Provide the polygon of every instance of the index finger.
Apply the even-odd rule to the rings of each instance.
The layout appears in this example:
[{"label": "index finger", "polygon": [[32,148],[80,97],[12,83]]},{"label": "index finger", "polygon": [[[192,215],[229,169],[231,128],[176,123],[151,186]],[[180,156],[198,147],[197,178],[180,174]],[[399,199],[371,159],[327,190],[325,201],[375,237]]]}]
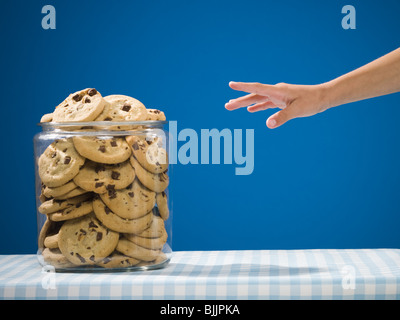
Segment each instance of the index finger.
[{"label": "index finger", "polygon": [[258,94],[259,95],[268,96],[272,94],[276,91],[277,88],[272,85],[263,84],[259,83],[241,82],[236,82],[233,81],[229,82],[229,85],[232,89],[245,92]]}]

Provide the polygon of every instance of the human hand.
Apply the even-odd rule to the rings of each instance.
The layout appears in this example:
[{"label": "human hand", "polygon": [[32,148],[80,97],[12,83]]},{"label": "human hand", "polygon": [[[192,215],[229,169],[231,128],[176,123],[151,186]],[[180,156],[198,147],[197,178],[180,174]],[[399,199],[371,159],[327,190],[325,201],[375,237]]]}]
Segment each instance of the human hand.
[{"label": "human hand", "polygon": [[311,116],[324,111],[328,108],[329,104],[325,100],[325,92],[327,88],[327,84],[313,85],[297,85],[282,83],[274,85],[270,85],[258,83],[230,82],[229,85],[232,89],[249,93],[249,94],[229,101],[224,107],[228,110],[234,110],[240,108],[247,107],[248,112],[255,112],[273,108],[278,108],[283,109],[269,117],[266,123],[268,127],[272,129],[280,126],[290,120],[295,118]]}]

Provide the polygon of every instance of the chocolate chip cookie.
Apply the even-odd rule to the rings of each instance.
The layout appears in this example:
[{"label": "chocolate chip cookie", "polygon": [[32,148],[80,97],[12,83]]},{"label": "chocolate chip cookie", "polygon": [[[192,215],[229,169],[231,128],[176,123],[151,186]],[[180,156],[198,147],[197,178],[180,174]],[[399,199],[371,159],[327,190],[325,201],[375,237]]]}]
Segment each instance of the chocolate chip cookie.
[{"label": "chocolate chip cookie", "polygon": [[119,121],[117,122],[126,121],[145,121],[147,118],[147,111],[145,106],[138,100],[129,96],[123,95],[110,95],[105,97],[104,96],[104,100],[110,104],[108,114],[104,116],[104,121]]},{"label": "chocolate chip cookie", "polygon": [[64,209],[48,214],[49,219],[53,221],[63,221],[77,218],[88,214],[92,212],[93,210],[92,200],[88,200],[90,201],[85,201],[76,203],[75,205],[71,205]]},{"label": "chocolate chip cookie", "polygon": [[130,161],[135,170],[136,175],[139,181],[146,187],[151,190],[155,192],[162,192],[168,187],[169,183],[169,176],[165,173],[155,174],[148,171],[141,166],[135,157],[131,156]]},{"label": "chocolate chip cookie", "polygon": [[80,167],[84,164],[85,160],[76,150],[71,138],[66,139],[59,139],[50,144],[39,158],[38,163],[38,173],[43,184],[49,187],[59,187],[71,180],[78,174]]},{"label": "chocolate chip cookie", "polygon": [[56,234],[47,236],[44,240],[44,246],[47,248],[54,249],[58,248],[58,233]]},{"label": "chocolate chip cookie", "polygon": [[38,247],[41,251],[42,250],[47,246],[45,246],[45,242],[46,238],[50,237],[58,233],[61,227],[62,223],[61,222],[57,222],[51,221],[47,216],[46,219],[39,233],[38,240]]},{"label": "chocolate chip cookie", "polygon": [[52,122],[86,122],[95,120],[101,113],[107,103],[96,89],[92,88],[88,88],[71,94],[60,104],[56,107],[53,113]]},{"label": "chocolate chip cookie", "polygon": [[93,202],[93,209],[96,216],[102,223],[110,229],[122,233],[136,233],[141,234],[144,230],[148,229],[152,222],[153,216],[152,211],[138,218],[134,219],[128,219],[122,218],[107,207],[101,199],[97,198]]},{"label": "chocolate chip cookie", "polygon": [[47,122],[51,122],[53,118],[53,114],[51,113],[47,113],[49,114],[45,114],[41,117],[40,122],[42,123]]},{"label": "chocolate chip cookie", "polygon": [[156,259],[160,254],[161,251],[159,250],[148,249],[140,246],[130,241],[124,237],[122,237],[118,242],[116,249],[119,252],[123,254],[134,258],[139,260],[146,261],[152,261]]},{"label": "chocolate chip cookie", "polygon": [[156,141],[138,136],[127,136],[126,140],[131,147],[134,156],[144,169],[153,173],[160,173],[165,172],[168,168],[168,158],[167,151],[163,148],[158,145]]},{"label": "chocolate chip cookie", "polygon": [[94,214],[90,214],[79,218],[66,221],[62,226],[59,232],[59,240],[58,238],[59,247],[63,255],[71,262],[76,265],[96,264],[111,254],[117,246],[120,234],[107,228],[96,218]]},{"label": "chocolate chip cookie", "polygon": [[141,237],[135,234],[125,234],[125,238],[141,247],[149,249],[157,250],[161,250],[166,242],[167,238],[167,233],[163,233],[160,237],[154,238],[149,238]]},{"label": "chocolate chip cookie", "polygon": [[58,268],[69,268],[74,267],[74,263],[73,265],[61,252],[58,248],[54,248],[54,249],[50,248],[46,248],[42,251],[42,255],[44,262]]},{"label": "chocolate chip cookie", "polygon": [[132,166],[128,160],[122,163],[108,165],[87,160],[83,167],[82,166],[79,172],[75,177],[73,181],[80,187],[88,191],[92,191],[96,193],[105,193],[111,189],[116,190],[125,188],[132,183],[135,178],[135,172]]},{"label": "chocolate chip cookie", "polygon": [[164,112],[160,110],[156,109],[149,109],[148,107],[147,112],[147,119],[145,120],[156,121],[165,121],[166,119]]},{"label": "chocolate chip cookie", "polygon": [[88,193],[88,191],[79,187],[77,187],[69,192],[60,196],[54,197],[55,199],[60,200],[65,200],[71,198]]},{"label": "chocolate chip cookie", "polygon": [[131,267],[137,265],[142,261],[122,254],[116,251],[109,256],[103,259],[96,264],[104,268],[124,268]]},{"label": "chocolate chip cookie", "polygon": [[60,196],[62,196],[73,190],[77,188],[78,187],[72,180],[63,185],[58,187],[49,187],[44,185],[43,188],[42,192],[45,197],[50,198],[56,198]]},{"label": "chocolate chip cookie", "polygon": [[50,199],[44,202],[39,206],[38,211],[43,214],[50,214],[78,204],[88,200],[89,199],[93,197],[91,194],[87,193],[82,195],[64,200]]},{"label": "chocolate chip cookie", "polygon": [[81,156],[86,158],[95,162],[107,164],[114,164],[123,162],[129,158],[131,154],[131,149],[124,138],[117,137],[109,139],[102,139],[98,137],[88,136],[77,136],[73,138],[73,142],[76,149]]},{"label": "chocolate chip cookie", "polygon": [[145,188],[136,178],[133,183],[124,189],[118,190],[111,189],[106,193],[100,195],[101,199],[107,206],[110,209],[116,214],[122,218],[127,219],[136,219],[145,215],[154,207],[155,203],[155,192],[152,191]]},{"label": "chocolate chip cookie", "polygon": [[[163,236],[166,231],[164,221],[162,218],[153,214],[150,226],[146,229],[139,233],[137,232],[131,232],[136,234],[141,237],[146,238],[159,238]],[[129,233],[131,233],[130,232],[126,232]]]},{"label": "chocolate chip cookie", "polygon": [[160,193],[157,193],[156,196],[156,201],[159,212],[160,215],[163,220],[167,220],[169,216],[168,200],[167,197],[166,193],[164,191]]}]

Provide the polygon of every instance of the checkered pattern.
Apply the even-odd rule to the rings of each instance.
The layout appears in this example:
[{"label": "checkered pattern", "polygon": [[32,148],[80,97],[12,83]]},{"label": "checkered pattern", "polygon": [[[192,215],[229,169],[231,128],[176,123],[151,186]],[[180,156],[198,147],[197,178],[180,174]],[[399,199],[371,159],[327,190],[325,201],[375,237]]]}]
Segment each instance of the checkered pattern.
[{"label": "checkered pattern", "polygon": [[268,250],[175,252],[169,264],[163,269],[148,271],[112,273],[46,273],[39,264],[35,255],[0,255],[0,299],[186,299],[333,299],[400,299],[400,249],[330,250]]}]

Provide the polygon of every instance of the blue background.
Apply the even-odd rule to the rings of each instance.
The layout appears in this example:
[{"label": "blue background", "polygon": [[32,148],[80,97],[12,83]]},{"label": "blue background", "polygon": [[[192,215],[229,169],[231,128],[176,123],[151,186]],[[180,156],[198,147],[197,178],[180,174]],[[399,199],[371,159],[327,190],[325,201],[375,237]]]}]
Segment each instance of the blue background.
[{"label": "blue background", "polygon": [[[59,1],[19,1],[2,1],[0,19],[2,45],[0,53],[1,83],[1,171],[0,254],[33,253],[37,250],[32,138],[40,130],[36,125],[42,114],[49,112],[70,93],[88,87],[95,87],[104,95],[121,93],[136,97],[149,107],[162,108],[170,120],[178,120],[178,131],[184,128],[203,129],[255,129],[255,167],[252,176],[235,176],[234,165],[174,165],[170,191],[173,196],[173,250],[267,249],[399,247],[400,201],[400,126],[400,95],[396,94],[338,107],[313,117],[295,120],[276,130],[266,129],[265,122],[272,110],[249,115],[246,110],[229,112],[224,109],[225,102],[242,94],[228,88],[228,81],[310,84],[320,83],[350,71],[399,47],[400,1],[297,1],[291,0],[269,1]],[[343,30],[341,7],[353,4],[357,11],[357,30]],[[56,8],[56,30],[43,30],[41,8],[49,3]]]}]

